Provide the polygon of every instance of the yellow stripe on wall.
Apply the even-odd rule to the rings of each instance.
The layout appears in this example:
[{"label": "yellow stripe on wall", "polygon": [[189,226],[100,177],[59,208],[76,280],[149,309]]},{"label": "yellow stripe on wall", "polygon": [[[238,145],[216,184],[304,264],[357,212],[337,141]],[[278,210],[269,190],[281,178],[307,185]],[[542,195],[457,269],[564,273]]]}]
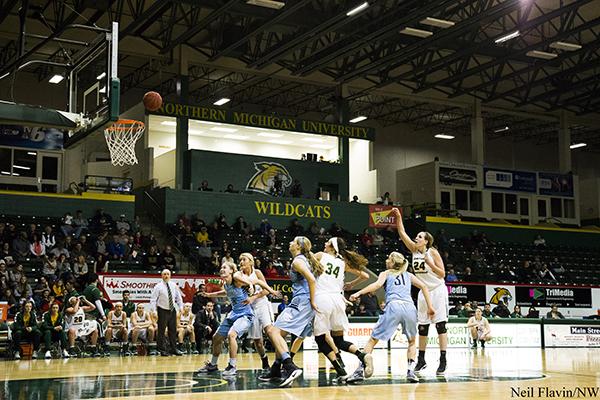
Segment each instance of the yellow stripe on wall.
[{"label": "yellow stripe on wall", "polygon": [[30,196],[31,197],[42,197],[59,198],[79,200],[93,200],[108,201],[131,202],[135,202],[135,196],[131,195],[111,194],[99,193],[85,192],[80,195],[68,194],[43,193],[37,192],[26,192],[14,191],[0,190],[0,195]]},{"label": "yellow stripe on wall", "polygon": [[513,225],[508,224],[492,223],[481,222],[463,221],[458,218],[438,217],[430,216],[426,216],[426,222],[437,223],[474,226],[489,227],[494,227],[516,229],[538,230],[555,231],[565,232],[588,233],[600,234],[600,232],[596,230],[588,229],[566,228],[547,227],[539,226]]}]

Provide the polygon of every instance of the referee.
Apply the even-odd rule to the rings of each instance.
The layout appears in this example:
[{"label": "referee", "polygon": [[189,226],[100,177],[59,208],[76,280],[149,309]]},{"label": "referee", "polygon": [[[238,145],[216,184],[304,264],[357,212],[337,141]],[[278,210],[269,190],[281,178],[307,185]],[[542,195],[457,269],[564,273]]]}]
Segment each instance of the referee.
[{"label": "referee", "polygon": [[[163,282],[159,282],[154,288],[150,303],[150,309],[156,311],[158,318],[157,347],[162,356],[167,356],[171,354],[181,356],[183,353],[177,349],[176,344],[177,325],[176,322],[177,312],[183,308],[183,303],[179,288],[174,283],[170,282],[171,274],[170,270],[164,269],[161,274]],[[165,328],[168,327],[169,347],[165,346]]]}]

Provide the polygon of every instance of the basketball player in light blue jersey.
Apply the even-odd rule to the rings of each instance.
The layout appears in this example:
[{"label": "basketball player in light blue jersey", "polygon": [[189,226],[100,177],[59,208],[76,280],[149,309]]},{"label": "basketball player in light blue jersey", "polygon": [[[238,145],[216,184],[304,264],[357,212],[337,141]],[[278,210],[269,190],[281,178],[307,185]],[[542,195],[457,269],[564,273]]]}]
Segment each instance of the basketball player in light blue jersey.
[{"label": "basketball player in light blue jersey", "polygon": [[280,381],[279,387],[287,386],[302,374],[302,369],[295,365],[291,358],[285,337],[290,333],[302,338],[312,335],[312,326],[314,314],[318,310],[315,304],[315,278],[312,271],[320,269],[320,264],[311,251],[311,243],[309,239],[299,235],[289,244],[289,250],[293,257],[290,272],[290,279],[292,283],[292,300],[280,314],[274,325],[267,328],[267,333],[276,351],[277,358],[271,367],[269,373],[259,376],[259,380],[270,381]]},{"label": "basketball player in light blue jersey", "polygon": [[[354,301],[364,294],[376,291],[385,285],[386,301],[384,312],[379,318],[363,351],[364,351],[370,359],[374,346],[381,340],[387,341],[393,337],[399,325],[402,325],[402,331],[407,338],[408,342],[407,356],[408,364],[407,379],[411,382],[419,382],[414,370],[415,366],[417,326],[417,311],[411,296],[411,285],[421,289],[427,305],[429,315],[433,315],[435,311],[432,306],[428,288],[421,280],[411,273],[407,272],[408,262],[401,253],[392,252],[386,260],[386,270],[379,274],[378,280],[350,296],[350,301]],[[373,375],[372,361],[370,362],[361,363],[358,368],[348,380],[349,383],[358,382]]]},{"label": "basketball player in light blue jersey", "polygon": [[223,340],[227,337],[229,346],[229,364],[223,372],[223,376],[228,377],[237,375],[236,363],[237,349],[238,349],[237,338],[243,335],[250,329],[254,316],[253,310],[247,300],[248,296],[247,288],[253,289],[254,285],[258,285],[270,293],[275,296],[280,296],[266,282],[246,276],[242,272],[238,271],[236,265],[230,262],[226,262],[221,265],[220,276],[224,282],[224,287],[221,291],[209,293],[201,293],[205,297],[220,297],[227,296],[231,302],[232,308],[231,312],[225,317],[212,339],[212,359],[202,368],[198,370],[198,374],[216,372],[218,371],[218,358],[221,352]]}]

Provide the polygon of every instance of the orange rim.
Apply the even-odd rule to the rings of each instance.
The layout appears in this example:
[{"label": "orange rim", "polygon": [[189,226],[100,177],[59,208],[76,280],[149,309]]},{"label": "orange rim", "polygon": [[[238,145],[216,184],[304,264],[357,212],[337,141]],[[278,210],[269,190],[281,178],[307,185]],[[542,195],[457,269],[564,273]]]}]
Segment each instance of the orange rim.
[{"label": "orange rim", "polygon": [[105,129],[107,131],[119,131],[135,129],[142,129],[146,126],[143,122],[135,120],[129,120],[121,119],[116,121],[113,125]]}]

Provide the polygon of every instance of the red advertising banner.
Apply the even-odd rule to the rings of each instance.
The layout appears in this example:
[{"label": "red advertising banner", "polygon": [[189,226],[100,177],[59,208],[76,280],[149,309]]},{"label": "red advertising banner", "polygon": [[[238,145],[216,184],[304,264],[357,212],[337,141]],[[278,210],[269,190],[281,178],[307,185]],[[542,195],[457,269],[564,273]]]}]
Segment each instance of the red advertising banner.
[{"label": "red advertising banner", "polygon": [[369,227],[380,228],[385,228],[389,226],[396,227],[396,217],[390,213],[393,207],[394,206],[378,205],[369,205]]}]

